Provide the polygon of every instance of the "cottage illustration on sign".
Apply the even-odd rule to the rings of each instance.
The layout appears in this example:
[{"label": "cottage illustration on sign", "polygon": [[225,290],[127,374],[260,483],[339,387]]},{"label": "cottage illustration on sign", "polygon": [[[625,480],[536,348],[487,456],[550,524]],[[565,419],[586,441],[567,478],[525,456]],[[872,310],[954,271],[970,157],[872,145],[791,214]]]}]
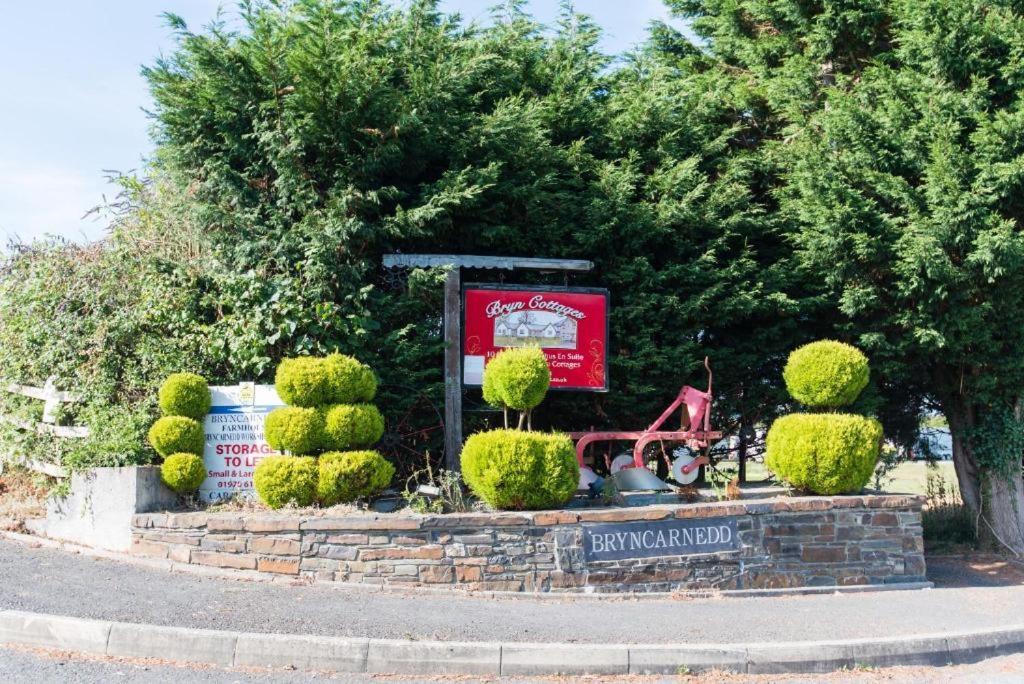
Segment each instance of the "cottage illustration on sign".
[{"label": "cottage illustration on sign", "polygon": [[577,343],[577,322],[567,316],[545,311],[529,310],[496,317],[493,323],[495,346],[511,347],[539,346],[543,348],[576,349]]}]

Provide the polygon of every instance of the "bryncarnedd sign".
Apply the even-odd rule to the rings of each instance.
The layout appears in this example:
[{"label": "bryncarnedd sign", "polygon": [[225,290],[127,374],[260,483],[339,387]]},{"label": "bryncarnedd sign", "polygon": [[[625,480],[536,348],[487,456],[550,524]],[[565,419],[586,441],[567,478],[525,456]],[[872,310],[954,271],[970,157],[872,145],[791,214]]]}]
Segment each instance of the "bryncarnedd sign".
[{"label": "bryncarnedd sign", "polygon": [[251,498],[255,496],[252,477],[255,467],[264,457],[278,453],[266,443],[264,436],[264,421],[268,413],[275,408],[283,405],[273,386],[244,382],[236,386],[210,386],[211,408],[204,421],[205,442],[203,455],[207,476],[199,491],[200,500],[209,502],[234,497]]},{"label": "bryncarnedd sign", "polygon": [[735,518],[709,518],[705,519],[677,519],[649,522],[583,525],[584,555],[587,561],[600,561],[669,556],[677,556],[719,552],[740,549]]}]

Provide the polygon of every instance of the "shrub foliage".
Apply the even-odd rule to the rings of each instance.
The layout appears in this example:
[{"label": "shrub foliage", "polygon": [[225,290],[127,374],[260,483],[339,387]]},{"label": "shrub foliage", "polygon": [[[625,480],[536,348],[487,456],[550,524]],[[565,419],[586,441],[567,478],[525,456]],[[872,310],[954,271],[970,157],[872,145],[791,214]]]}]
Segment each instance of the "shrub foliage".
[{"label": "shrub foliage", "polygon": [[791,396],[797,401],[809,407],[822,408],[835,408],[852,404],[868,384],[869,376],[868,358],[858,349],[849,344],[828,340],[820,340],[800,347],[791,353],[783,372],[784,381]]},{"label": "shrub foliage", "polygon": [[546,395],[550,384],[551,374],[543,351],[536,347],[503,349],[485,366],[483,383],[485,400],[497,407],[506,407],[521,411],[529,411],[541,403]]},{"label": "shrub foliage", "polygon": [[180,494],[191,494],[199,489],[206,477],[206,471],[203,459],[200,455],[189,453],[175,453],[166,457],[161,467],[161,479],[172,490]]},{"label": "shrub foliage", "polygon": [[557,507],[567,502],[576,491],[579,480],[579,472],[572,440],[564,434],[532,432],[502,429],[476,433],[467,439],[462,452],[462,464],[465,481],[476,495],[494,508],[513,510],[530,510]]},{"label": "shrub foliage", "polygon": [[324,408],[324,433],[323,448],[335,451],[372,445],[381,439],[385,428],[383,415],[375,405],[362,403],[364,404],[338,404]]},{"label": "shrub foliage", "polygon": [[830,495],[859,492],[871,479],[877,461],[882,439],[882,426],[876,419],[856,415],[827,413],[817,414],[796,413],[775,419],[767,435],[766,466],[795,488],[815,494]]},{"label": "shrub foliage", "polygon": [[204,434],[202,424],[191,418],[180,416],[166,416],[157,420],[150,429],[148,434],[149,442],[160,455],[166,457],[176,453],[189,453],[199,455],[203,454],[204,442]]},{"label": "shrub foliage", "polygon": [[261,500],[272,509],[277,509],[287,505],[302,507],[311,505],[315,501],[318,476],[317,463],[313,457],[287,456],[271,456],[261,460],[254,470],[254,486]]},{"label": "shrub foliage", "polygon": [[266,417],[264,425],[264,435],[267,442],[273,449],[295,455],[315,454],[324,445],[324,418],[322,412],[315,408],[286,406],[274,409]]},{"label": "shrub foliage", "polygon": [[389,485],[395,473],[394,467],[377,452],[365,451],[327,452],[319,456],[317,498],[322,505],[330,506],[340,503],[347,503],[377,495]]},{"label": "shrub foliage", "polygon": [[278,365],[275,377],[275,388],[280,398],[289,406],[312,408],[331,402],[332,394],[331,375],[327,366],[322,358],[308,357],[285,358]]},{"label": "shrub foliage", "polygon": [[343,404],[365,403],[373,400],[377,390],[377,379],[370,367],[351,356],[335,353],[326,357],[323,361],[328,374],[330,389],[330,403]]},{"label": "shrub foliage", "polygon": [[165,416],[183,416],[199,420],[203,419],[210,409],[211,399],[207,382],[202,376],[192,373],[174,373],[169,376],[160,387],[158,394],[158,400],[161,412]]}]

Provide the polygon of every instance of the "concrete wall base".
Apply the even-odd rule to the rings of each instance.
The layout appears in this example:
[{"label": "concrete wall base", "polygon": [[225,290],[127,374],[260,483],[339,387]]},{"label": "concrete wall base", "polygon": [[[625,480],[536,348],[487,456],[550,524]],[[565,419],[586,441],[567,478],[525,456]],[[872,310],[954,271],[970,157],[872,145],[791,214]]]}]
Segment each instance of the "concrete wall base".
[{"label": "concrete wall base", "polygon": [[47,503],[47,516],[42,531],[47,537],[114,551],[128,551],[132,546],[132,517],[136,514],[173,508],[177,505],[177,496],[162,483],[159,466],[132,466],[115,468],[98,468],[72,473],[69,493],[66,497],[50,499]]}]

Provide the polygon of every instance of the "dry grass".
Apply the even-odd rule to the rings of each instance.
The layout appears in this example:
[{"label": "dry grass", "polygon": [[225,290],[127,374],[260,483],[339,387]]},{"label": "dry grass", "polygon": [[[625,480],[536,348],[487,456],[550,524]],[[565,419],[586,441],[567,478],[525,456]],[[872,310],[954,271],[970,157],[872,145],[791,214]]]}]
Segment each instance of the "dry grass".
[{"label": "dry grass", "polygon": [[24,521],[28,518],[42,517],[46,515],[45,500],[51,484],[47,477],[18,466],[7,465],[0,476],[0,529],[11,531],[24,531]]}]

